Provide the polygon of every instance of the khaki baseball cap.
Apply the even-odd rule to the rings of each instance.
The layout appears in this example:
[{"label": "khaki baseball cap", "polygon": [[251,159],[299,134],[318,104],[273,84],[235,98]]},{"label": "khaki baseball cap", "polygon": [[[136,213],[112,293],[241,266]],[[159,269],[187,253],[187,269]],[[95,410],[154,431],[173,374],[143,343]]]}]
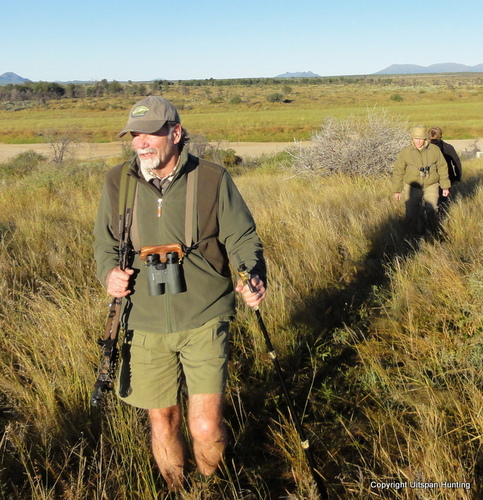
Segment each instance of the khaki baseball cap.
[{"label": "khaki baseball cap", "polygon": [[414,139],[416,138],[421,139],[427,139],[427,133],[424,127],[422,126],[416,126],[412,128],[411,133],[411,138]]},{"label": "khaki baseball cap", "polygon": [[130,132],[139,133],[154,134],[160,130],[166,122],[173,122],[180,123],[181,121],[177,110],[173,104],[164,98],[157,96],[149,96],[136,103],[131,109],[126,127],[117,135],[121,137]]}]

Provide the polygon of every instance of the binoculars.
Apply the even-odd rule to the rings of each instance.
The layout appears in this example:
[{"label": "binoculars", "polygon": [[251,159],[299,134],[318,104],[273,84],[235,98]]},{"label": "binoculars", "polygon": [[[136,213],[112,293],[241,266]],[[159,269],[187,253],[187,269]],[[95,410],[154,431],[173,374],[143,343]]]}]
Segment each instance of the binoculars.
[{"label": "binoculars", "polygon": [[430,170],[430,166],[424,166],[426,167],[421,167],[419,168],[420,174],[421,177],[425,177],[429,175]]},{"label": "binoculars", "polygon": [[146,256],[146,264],[148,275],[148,289],[150,297],[164,294],[166,290],[172,294],[178,294],[186,291],[186,286],[177,252],[167,252],[165,262],[161,261],[159,254],[150,254]]}]

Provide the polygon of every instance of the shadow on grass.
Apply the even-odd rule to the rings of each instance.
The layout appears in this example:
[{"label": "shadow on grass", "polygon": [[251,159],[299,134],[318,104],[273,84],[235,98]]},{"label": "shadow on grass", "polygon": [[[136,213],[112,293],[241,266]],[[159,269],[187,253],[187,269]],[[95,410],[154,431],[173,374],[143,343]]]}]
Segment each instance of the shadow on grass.
[{"label": "shadow on grass", "polygon": [[[427,227],[423,234],[414,234],[408,231],[402,219],[394,215],[375,228],[369,236],[371,246],[364,258],[357,266],[358,270],[350,279],[336,287],[318,290],[303,300],[293,313],[291,322],[304,332],[304,344],[281,361],[286,383],[293,398],[298,415],[304,417],[304,427],[309,438],[320,472],[328,484],[329,496],[344,498],[345,491],[340,479],[346,473],[353,475],[357,464],[357,456],[350,438],[340,422],[340,416],[361,416],[357,403],[364,398],[350,378],[358,363],[356,351],[349,343],[336,340],[337,330],[347,327],[366,334],[369,323],[368,314],[378,314],[378,308],[375,293],[383,291],[390,285],[389,271],[397,261],[409,259],[419,251],[422,241],[438,240],[444,242],[446,235],[440,225],[432,233]],[[287,406],[283,400],[281,388],[274,372],[264,381],[250,379],[250,361],[246,359],[245,393],[241,395],[249,418],[245,430],[237,428],[238,440],[236,447],[239,461],[249,468],[261,470],[272,491],[282,492],[294,486],[294,478],[285,472],[290,469],[290,464],[285,463],[271,436],[267,435],[267,427],[273,428],[279,412],[288,416]],[[480,177],[474,176],[457,185],[453,190],[453,199],[471,199],[476,193],[481,181]],[[323,353],[314,375],[311,358],[318,353]],[[342,471],[340,463],[353,464],[354,469]],[[228,420],[233,418],[232,410],[228,408]],[[323,391],[316,389],[325,387],[326,398]]]},{"label": "shadow on grass", "polygon": [[[334,340],[338,329],[347,327],[367,334],[367,311],[371,310],[369,314],[377,314],[377,307],[374,292],[386,289],[391,284],[387,271],[398,261],[407,259],[418,252],[422,241],[438,240],[444,243],[447,236],[440,225],[432,233],[427,227],[422,235],[409,232],[400,218],[395,216],[389,218],[373,231],[370,237],[371,246],[353,279],[339,288],[319,290],[311,296],[306,298],[299,308],[294,312],[292,322],[303,325],[310,334],[307,343],[312,346],[321,345],[331,354],[323,359],[320,367],[311,382],[314,387],[327,386],[331,388],[327,393],[339,395],[330,401],[310,401],[310,405],[307,409],[307,421],[312,423],[317,445],[316,453],[320,460],[322,473],[327,479],[334,491],[343,494],[339,479],[341,472],[338,466],[330,457],[336,455],[343,456],[345,463],[356,463],[354,449],[349,444],[347,432],[336,422],[338,415],[358,415],[358,402],[365,396],[355,393],[349,382],[350,372],[357,367],[358,361],[355,349],[347,343]],[[481,183],[481,178],[476,175],[453,187],[453,197],[443,218],[450,214],[452,202],[459,199],[471,199],[476,193]],[[293,371],[286,376],[292,376],[308,364],[300,359],[297,363],[289,363]],[[294,396],[295,400],[305,401],[308,393],[308,388],[299,388]],[[311,347],[308,347],[306,357],[310,354]]]}]

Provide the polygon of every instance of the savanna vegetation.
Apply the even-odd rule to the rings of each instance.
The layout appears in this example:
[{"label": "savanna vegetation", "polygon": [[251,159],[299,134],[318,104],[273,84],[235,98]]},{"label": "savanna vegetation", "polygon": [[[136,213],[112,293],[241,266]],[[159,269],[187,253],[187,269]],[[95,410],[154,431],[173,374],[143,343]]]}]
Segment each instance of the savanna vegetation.
[{"label": "savanna vegetation", "polygon": [[297,140],[308,140],[324,119],[331,117],[339,119],[365,115],[368,108],[384,108],[395,117],[402,117],[412,123],[443,126],[446,138],[461,139],[483,137],[483,79],[481,74],[477,74],[341,77],[335,78],[208,80],[171,82],[163,81],[144,83],[95,82],[80,84],[63,84],[42,82],[0,86],[0,142],[7,143],[45,142],[54,130],[64,131],[74,128],[84,141],[109,142],[116,139],[118,131],[123,128],[127,111],[142,96],[149,94],[162,95],[176,104],[181,113],[184,125],[193,134],[203,135],[210,141],[238,141],[281,142]]},{"label": "savanna vegetation", "polygon": [[[296,149],[233,167],[235,179],[253,213],[266,249],[271,292],[261,309],[292,395],[331,499],[480,499],[483,494],[482,344],[483,330],[483,259],[482,190],[483,158],[463,159],[464,178],[452,193],[453,202],[437,233],[411,238],[402,224],[403,207],[391,198],[387,168],[373,171],[347,171],[343,153],[340,168],[331,172],[300,169]],[[167,499],[165,488],[151,457],[146,416],[110,397],[101,417],[88,408],[100,353],[95,340],[103,334],[109,299],[95,276],[92,252],[92,228],[103,175],[116,161],[51,161],[30,151],[0,165],[0,339],[0,498],[43,500]],[[254,490],[259,499],[314,500],[318,497],[254,314],[240,303],[233,333],[226,413],[230,442],[226,463],[214,493],[197,484],[178,495],[181,500],[232,499],[240,485]],[[324,123],[354,135],[372,123],[369,117],[360,122],[349,113]],[[319,122],[315,128],[322,140],[331,134]],[[46,113],[62,111],[58,101],[48,104]],[[125,118],[125,109],[111,125],[117,131]],[[471,134],[472,113],[463,134]],[[15,117],[24,111],[4,111]],[[387,126],[387,114],[378,117]],[[70,110],[74,121],[78,110]]]}]

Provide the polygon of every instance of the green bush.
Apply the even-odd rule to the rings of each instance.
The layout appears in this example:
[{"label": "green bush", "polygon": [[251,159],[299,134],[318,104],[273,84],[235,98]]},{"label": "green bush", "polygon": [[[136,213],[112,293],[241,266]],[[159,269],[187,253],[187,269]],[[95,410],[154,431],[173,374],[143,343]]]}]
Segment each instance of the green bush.
[{"label": "green bush", "polygon": [[241,164],[242,160],[236,153],[234,149],[218,149],[212,146],[206,148],[204,153],[203,158],[214,162],[222,165],[226,168],[229,169]]},{"label": "green bush", "polygon": [[38,169],[39,164],[47,161],[47,158],[43,155],[32,150],[28,150],[17,155],[6,162],[0,165],[0,178],[11,177],[19,178],[34,172]]},{"label": "green bush", "polygon": [[269,94],[266,98],[268,102],[282,102],[283,100],[283,94],[276,92],[276,93]]}]

